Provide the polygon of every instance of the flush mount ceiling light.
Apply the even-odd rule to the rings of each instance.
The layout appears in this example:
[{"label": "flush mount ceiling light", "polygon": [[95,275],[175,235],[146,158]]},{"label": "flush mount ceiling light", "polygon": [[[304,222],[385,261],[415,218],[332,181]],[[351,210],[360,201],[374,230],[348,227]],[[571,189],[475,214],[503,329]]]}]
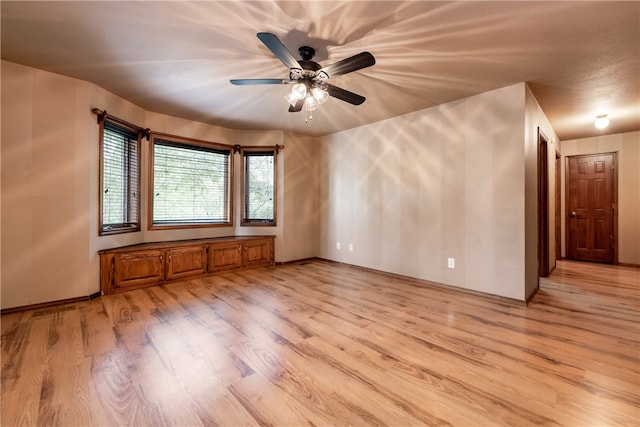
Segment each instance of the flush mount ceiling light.
[{"label": "flush mount ceiling light", "polygon": [[265,33],[261,32],[256,35],[264,44],[289,70],[289,79],[234,79],[229,82],[235,85],[292,84],[293,86],[289,94],[285,96],[290,105],[289,112],[298,112],[304,109],[306,113],[306,122],[312,118],[310,112],[316,109],[331,96],[354,105],[360,105],[365,101],[365,97],[333,85],[326,82],[331,78],[356,71],[374,65],[376,60],[370,52],[363,52],[323,67],[312,59],[315,54],[315,50],[307,45],[299,48],[301,60],[296,59],[277,36],[271,33]]},{"label": "flush mount ceiling light", "polygon": [[597,116],[594,122],[594,126],[599,129],[604,129],[608,127],[610,122],[607,114],[603,114]]}]

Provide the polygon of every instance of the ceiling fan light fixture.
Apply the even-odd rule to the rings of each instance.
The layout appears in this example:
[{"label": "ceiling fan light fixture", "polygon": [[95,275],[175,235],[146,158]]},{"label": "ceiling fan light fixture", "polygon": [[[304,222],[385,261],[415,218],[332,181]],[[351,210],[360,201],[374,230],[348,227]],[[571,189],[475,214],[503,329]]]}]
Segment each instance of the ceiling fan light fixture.
[{"label": "ceiling fan light fixture", "polygon": [[297,99],[302,99],[306,96],[307,92],[307,88],[305,84],[303,83],[296,83],[292,88],[291,93],[291,97],[294,99],[299,100]]},{"label": "ceiling fan light fixture", "polygon": [[317,86],[316,86],[311,89],[311,93],[313,97],[319,106],[320,105],[326,102],[329,96],[327,90]]},{"label": "ceiling fan light fixture", "polygon": [[297,83],[293,85],[291,90],[289,94],[285,96],[285,98],[291,106],[295,106],[298,100],[304,99],[307,95],[307,86],[303,83]]},{"label": "ceiling fan light fixture", "polygon": [[323,67],[312,59],[316,51],[308,46],[302,46],[299,50],[302,60],[297,60],[278,37],[274,33],[258,32],[257,37],[289,70],[289,80],[270,78],[264,79],[233,79],[229,81],[235,85],[258,85],[293,84],[288,94],[284,97],[290,105],[288,112],[300,112],[303,108],[307,111],[305,122],[311,120],[311,111],[316,109],[331,96],[354,105],[360,105],[365,101],[365,97],[341,88],[325,83],[329,78],[354,72],[375,64],[375,59],[370,52],[362,52]]},{"label": "ceiling fan light fixture", "polygon": [[608,127],[610,123],[610,121],[607,114],[603,114],[597,116],[594,122],[594,126],[598,129],[604,129]]},{"label": "ceiling fan light fixture", "polygon": [[305,103],[305,107],[307,111],[312,111],[318,108],[319,104],[316,100],[315,96],[311,94],[309,94],[306,99]]},{"label": "ceiling fan light fixture", "polygon": [[295,106],[297,102],[298,98],[293,96],[293,95],[291,92],[284,97],[291,106]]}]

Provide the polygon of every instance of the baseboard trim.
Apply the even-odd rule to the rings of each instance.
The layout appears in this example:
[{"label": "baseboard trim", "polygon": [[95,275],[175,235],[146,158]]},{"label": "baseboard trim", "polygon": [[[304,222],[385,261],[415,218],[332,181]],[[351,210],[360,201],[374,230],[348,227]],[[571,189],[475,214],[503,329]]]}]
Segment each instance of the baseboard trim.
[{"label": "baseboard trim", "polygon": [[313,260],[343,265],[352,268],[376,273],[409,281],[422,286],[426,286],[437,287],[449,290],[457,291],[463,293],[480,297],[488,298],[520,306],[526,306],[527,301],[483,292],[440,283],[427,280],[385,271],[351,264],[322,258],[314,258]]},{"label": "baseboard trim", "polygon": [[31,310],[40,310],[63,305],[76,303],[91,300],[101,296],[101,292],[97,292],[86,296],[66,299],[34,304],[27,305],[8,308],[4,309],[0,309],[0,315],[2,315],[20,312]]},{"label": "baseboard trim", "polygon": [[[358,269],[410,281],[417,284],[429,286],[439,287],[464,293],[503,301],[511,304],[524,305],[528,305],[538,292],[539,288],[536,288],[525,300],[521,300],[464,288],[454,286],[417,278],[356,265],[327,259],[319,257],[310,257],[296,260],[274,262],[275,266],[279,266],[299,264],[316,261],[343,265],[351,268]],[[9,308],[0,310],[0,315],[13,313],[30,310],[43,309],[66,304],[70,304],[95,299],[102,295],[101,291],[86,296],[29,305]],[[617,264],[622,266],[635,267],[640,268],[640,265],[632,264]]]},{"label": "baseboard trim", "polygon": [[575,260],[564,257],[562,257],[557,259],[557,260],[564,261],[581,262],[590,263],[601,264],[617,266],[640,268],[640,264],[632,263],[626,263],[618,262],[614,261],[613,263],[604,263],[595,261],[591,261]]},{"label": "baseboard trim", "polygon": [[616,264],[616,265],[620,266],[636,268],[640,268],[640,264],[626,263],[620,263]]},{"label": "baseboard trim", "polygon": [[308,258],[304,258],[295,260],[285,261],[277,261],[274,263],[276,266],[289,265],[298,264],[320,260],[321,260],[321,258],[315,257],[310,257]]},{"label": "baseboard trim", "polygon": [[538,285],[531,294],[527,297],[525,301],[525,305],[529,305],[529,304],[532,300],[537,294],[540,289]]}]

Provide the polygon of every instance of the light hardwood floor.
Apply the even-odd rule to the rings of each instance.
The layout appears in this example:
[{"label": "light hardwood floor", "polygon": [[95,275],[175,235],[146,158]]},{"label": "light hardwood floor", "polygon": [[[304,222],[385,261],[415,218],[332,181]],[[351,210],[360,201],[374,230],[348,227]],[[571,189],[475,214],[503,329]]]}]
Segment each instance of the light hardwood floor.
[{"label": "light hardwood floor", "polygon": [[541,289],[529,306],[319,260],[304,263],[256,269],[103,297],[91,301],[2,315],[2,426],[186,425],[291,425],[402,425],[517,426],[532,425],[603,426],[640,424],[640,269],[562,261],[550,278],[542,280]]}]

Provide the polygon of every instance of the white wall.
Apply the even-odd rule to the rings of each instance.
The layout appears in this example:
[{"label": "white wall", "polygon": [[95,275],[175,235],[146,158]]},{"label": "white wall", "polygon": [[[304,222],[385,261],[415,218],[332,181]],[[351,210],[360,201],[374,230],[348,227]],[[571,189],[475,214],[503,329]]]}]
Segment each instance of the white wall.
[{"label": "white wall", "polygon": [[[523,83],[385,121],[323,137],[320,148],[320,257],[521,300],[525,299],[525,128],[525,99],[526,87]],[[447,257],[455,257],[456,269],[447,269]]]},{"label": "white wall", "polygon": [[[561,141],[562,193],[562,212],[565,212],[565,167],[567,156],[617,152],[618,156],[617,172],[618,178],[618,262],[626,264],[640,265],[640,132],[625,133],[573,140]],[[566,254],[566,248],[565,244],[566,232],[565,223],[566,215],[562,215],[562,254]]]}]

